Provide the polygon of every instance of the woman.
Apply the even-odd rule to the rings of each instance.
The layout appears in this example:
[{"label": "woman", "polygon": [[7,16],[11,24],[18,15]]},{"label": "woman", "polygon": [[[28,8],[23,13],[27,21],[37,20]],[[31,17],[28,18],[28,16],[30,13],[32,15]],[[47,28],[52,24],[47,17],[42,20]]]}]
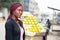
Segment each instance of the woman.
[{"label": "woman", "polygon": [[6,40],[25,40],[25,33],[22,22],[23,21],[17,19],[20,18],[23,12],[23,8],[21,4],[19,3],[13,3],[10,8],[10,15],[9,15],[6,23],[5,23],[6,35]]}]

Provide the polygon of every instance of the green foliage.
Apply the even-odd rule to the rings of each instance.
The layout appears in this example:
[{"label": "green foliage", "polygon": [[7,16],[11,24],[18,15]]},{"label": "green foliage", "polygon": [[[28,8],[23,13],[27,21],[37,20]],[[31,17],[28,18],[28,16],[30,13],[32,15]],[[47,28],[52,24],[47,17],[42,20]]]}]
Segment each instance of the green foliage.
[{"label": "green foliage", "polygon": [[0,0],[0,8],[5,7],[9,9],[12,3],[15,2],[19,2],[19,0],[2,0],[4,1]]}]

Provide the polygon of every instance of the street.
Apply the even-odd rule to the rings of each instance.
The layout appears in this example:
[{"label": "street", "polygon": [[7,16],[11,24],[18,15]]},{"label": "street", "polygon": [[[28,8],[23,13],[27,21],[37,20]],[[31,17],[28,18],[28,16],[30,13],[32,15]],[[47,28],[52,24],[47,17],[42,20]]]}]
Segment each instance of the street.
[{"label": "street", "polygon": [[[5,27],[4,26],[5,26],[5,21],[0,21],[0,40],[5,40]],[[57,35],[60,34],[60,32],[55,32],[55,31],[54,32],[53,31],[48,35],[47,40],[60,40],[60,35]],[[54,25],[55,26],[55,28],[52,29],[57,29],[56,27],[58,27],[58,25]],[[42,40],[41,38],[40,40]],[[60,29],[58,28],[58,29]]]}]

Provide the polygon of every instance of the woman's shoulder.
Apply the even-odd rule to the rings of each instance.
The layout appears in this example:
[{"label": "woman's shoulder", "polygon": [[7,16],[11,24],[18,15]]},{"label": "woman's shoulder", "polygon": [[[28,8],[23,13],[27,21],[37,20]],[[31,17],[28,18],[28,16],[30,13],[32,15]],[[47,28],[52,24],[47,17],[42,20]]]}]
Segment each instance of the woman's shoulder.
[{"label": "woman's shoulder", "polygon": [[5,28],[8,29],[12,29],[13,25],[12,27],[12,22],[13,21],[9,20],[5,23]]},{"label": "woman's shoulder", "polygon": [[5,25],[11,25],[12,24],[12,20],[10,19],[7,21],[6,21]]}]

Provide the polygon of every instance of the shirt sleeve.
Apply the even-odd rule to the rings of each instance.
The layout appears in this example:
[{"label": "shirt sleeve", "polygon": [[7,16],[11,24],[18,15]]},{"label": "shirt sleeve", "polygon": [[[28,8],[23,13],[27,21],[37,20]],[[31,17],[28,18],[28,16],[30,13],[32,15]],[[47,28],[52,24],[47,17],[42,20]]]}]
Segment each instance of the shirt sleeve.
[{"label": "shirt sleeve", "polygon": [[6,23],[5,26],[6,33],[5,38],[7,40],[13,40],[12,31],[12,25],[10,23]]}]

